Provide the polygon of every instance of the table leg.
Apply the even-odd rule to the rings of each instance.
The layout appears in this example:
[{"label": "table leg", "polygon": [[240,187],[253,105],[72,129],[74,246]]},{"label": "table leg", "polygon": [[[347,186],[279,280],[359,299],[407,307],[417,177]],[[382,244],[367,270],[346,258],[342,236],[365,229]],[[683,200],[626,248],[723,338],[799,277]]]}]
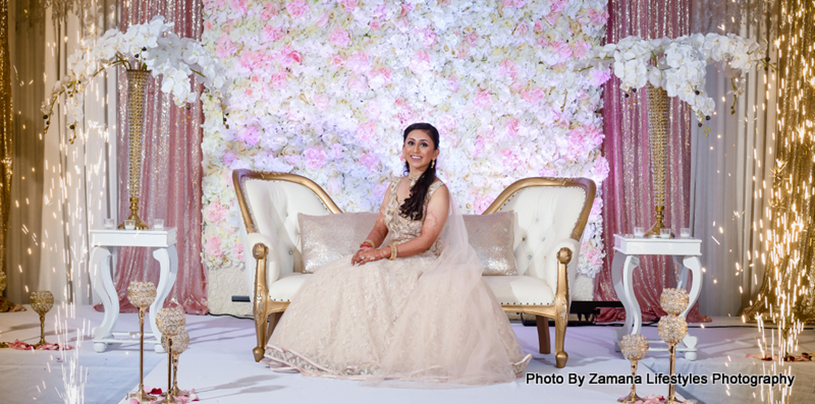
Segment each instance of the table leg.
[{"label": "table leg", "polygon": [[[701,266],[699,258],[696,256],[687,256],[683,258],[684,276],[686,280],[688,270],[692,275],[692,281],[689,293],[689,305],[680,316],[687,318],[688,313],[698,299],[701,291],[702,277]],[[687,289],[687,284],[686,283],[681,286]]]},{"label": "table leg", "polygon": [[157,296],[155,301],[150,307],[150,311],[149,316],[152,333],[159,343],[154,346],[155,352],[164,352],[160,344],[161,338],[161,334],[156,325],[156,317],[159,310],[164,307],[164,302],[176,280],[178,265],[177,251],[175,245],[165,248],[157,248],[153,251],[153,255],[160,265],[160,274],[159,283],[157,287]]},{"label": "table leg", "polygon": [[[105,247],[95,246],[90,253],[90,259],[91,277],[93,285],[93,289],[99,296],[104,309],[104,315],[102,323],[97,327],[92,330],[93,339],[104,339],[112,336],[111,331],[117,322],[120,308],[118,296],[112,278],[111,269],[108,259],[111,255],[109,250]],[[107,344],[103,342],[94,342],[94,350],[97,352],[102,352],[106,350]]]},{"label": "table leg", "polygon": [[624,335],[631,334],[638,334],[641,327],[641,311],[633,289],[633,271],[639,264],[639,257],[632,255],[628,255],[615,251],[612,267],[612,276],[616,292],[625,309],[626,317],[624,326],[615,330],[615,348],[619,349],[619,343]]}]

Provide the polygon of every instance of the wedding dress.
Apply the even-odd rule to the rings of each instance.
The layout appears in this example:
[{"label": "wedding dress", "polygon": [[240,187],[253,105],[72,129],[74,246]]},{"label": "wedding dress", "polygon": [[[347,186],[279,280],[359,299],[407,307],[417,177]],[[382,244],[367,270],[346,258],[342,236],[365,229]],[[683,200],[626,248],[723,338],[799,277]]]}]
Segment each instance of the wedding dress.
[{"label": "wedding dress", "polygon": [[[384,259],[357,266],[352,264],[350,255],[330,263],[317,270],[292,299],[268,343],[265,355],[274,370],[297,370],[305,375],[376,381],[403,380],[468,384],[487,384],[512,381],[523,373],[532,355],[524,355],[507,318],[494,296],[481,279],[482,267],[473,249],[469,246],[462,218],[453,208],[443,233],[429,250],[421,254],[393,260]],[[396,189],[398,179],[390,185],[389,199],[382,213],[392,242],[398,244],[416,237],[421,233],[422,220],[413,221],[400,215]],[[427,203],[442,183],[438,181],[430,186],[424,203],[426,210]]]}]

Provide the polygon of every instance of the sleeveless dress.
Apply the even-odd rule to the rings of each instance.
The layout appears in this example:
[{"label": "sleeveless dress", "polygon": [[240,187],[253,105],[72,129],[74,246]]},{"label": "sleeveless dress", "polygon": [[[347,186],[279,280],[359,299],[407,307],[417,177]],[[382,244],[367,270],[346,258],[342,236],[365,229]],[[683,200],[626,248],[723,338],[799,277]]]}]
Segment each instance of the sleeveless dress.
[{"label": "sleeveless dress", "polygon": [[[434,307],[430,301],[426,307],[408,307],[408,303],[425,271],[433,266],[441,252],[442,244],[440,236],[429,250],[421,254],[392,260],[384,259],[357,266],[352,265],[350,255],[331,262],[318,269],[310,279],[303,284],[282,316],[267,344],[265,355],[273,370],[296,370],[305,375],[361,380],[372,379],[429,379],[415,377],[434,373],[428,369],[401,369],[398,375],[382,374],[381,366],[386,355],[401,362],[400,356],[439,355],[439,348],[449,355],[468,356],[466,352],[447,352],[456,349],[448,346],[425,349],[427,345],[433,345],[435,338],[426,338],[417,349],[415,338],[407,337],[411,342],[401,350],[393,345],[407,336],[396,335],[397,330],[413,329],[417,324],[399,327],[400,316],[409,309],[432,322],[449,315],[445,313],[425,316],[428,311],[456,310],[450,307]],[[506,351],[503,376],[490,381],[480,378],[473,383],[480,384],[503,381],[520,376],[532,355],[524,355],[505,314],[489,291],[493,308],[483,316],[496,316],[494,331]],[[400,178],[390,183],[390,196],[383,215],[392,243],[399,244],[421,235],[422,220],[411,220],[400,215],[396,189]],[[429,189],[424,203],[425,207],[435,191],[443,184],[437,180]],[[446,381],[444,374],[432,381]],[[422,299],[410,304],[424,306]],[[441,329],[429,323],[428,329]]]}]

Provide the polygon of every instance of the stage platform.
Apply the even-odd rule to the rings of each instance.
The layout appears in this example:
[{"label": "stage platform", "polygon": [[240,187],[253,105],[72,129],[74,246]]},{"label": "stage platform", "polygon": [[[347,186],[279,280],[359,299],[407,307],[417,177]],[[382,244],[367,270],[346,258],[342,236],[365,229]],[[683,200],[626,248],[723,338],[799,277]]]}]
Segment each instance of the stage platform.
[{"label": "stage platform", "polygon": [[[274,373],[266,366],[253,362],[251,351],[255,339],[252,320],[223,316],[191,316],[187,317],[187,328],[191,337],[190,348],[181,356],[178,374],[181,389],[194,388],[204,403],[326,402],[387,403],[437,402],[442,403],[548,402],[553,403],[613,403],[628,392],[628,385],[588,385],[591,375],[624,375],[629,373],[629,363],[613,349],[612,334],[614,325],[572,327],[567,330],[566,348],[570,356],[566,369],[554,368],[554,354],[535,354],[526,372],[541,375],[547,380],[563,376],[563,384],[534,384],[522,378],[513,383],[492,386],[452,389],[417,389],[361,386],[358,382],[305,377],[295,373]],[[28,352],[0,348],[0,401],[4,404],[29,403],[118,403],[138,384],[138,345],[111,345],[105,353],[94,353],[89,331],[101,322],[102,314],[89,307],[77,307],[74,318],[67,321],[68,341],[76,349],[62,353],[51,351]],[[690,362],[680,356],[677,367],[679,373],[711,376],[716,372],[731,375],[772,373],[769,363],[746,357],[748,353],[758,353],[756,340],[760,335],[755,327],[741,326],[737,319],[715,318],[705,329],[693,328],[691,332],[700,338],[698,360]],[[768,387],[714,384],[692,384],[677,389],[686,398],[706,403],[735,402],[768,402]],[[37,314],[30,310],[22,313],[0,313],[0,341],[10,342],[19,339],[33,344],[39,337]],[[802,362],[789,365],[789,370],[795,377],[790,403],[815,403],[815,362]],[[167,389],[166,356],[147,349],[145,355],[145,385]],[[659,352],[642,360],[639,373],[644,378],[668,371],[667,353]],[[512,323],[525,351],[535,352],[537,345],[536,328]],[[115,331],[137,331],[137,314],[121,314]],[[799,349],[806,352],[815,351],[815,332],[809,328],[802,333]],[[58,340],[54,328],[57,307],[47,317],[46,333],[49,343]],[[641,394],[667,394],[667,385],[640,385]],[[569,384],[569,374],[586,378],[582,386]],[[656,327],[646,327],[643,333],[656,339]],[[79,376],[80,383],[70,382],[71,374]],[[78,341],[76,329],[85,337]]]}]

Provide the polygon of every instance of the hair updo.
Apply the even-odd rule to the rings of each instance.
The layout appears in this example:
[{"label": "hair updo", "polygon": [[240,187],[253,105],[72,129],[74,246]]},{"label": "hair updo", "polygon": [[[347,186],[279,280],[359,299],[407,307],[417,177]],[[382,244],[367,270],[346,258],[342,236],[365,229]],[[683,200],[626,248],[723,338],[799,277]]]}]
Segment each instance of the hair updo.
[{"label": "hair updo", "polygon": [[[415,220],[421,220],[424,216],[424,201],[427,195],[430,185],[436,180],[436,165],[431,162],[430,166],[424,171],[410,191],[410,195],[400,207],[400,213],[403,217]],[[439,150],[439,132],[434,126],[428,123],[413,123],[404,130],[403,139],[403,146],[409,133],[415,130],[419,130],[423,131],[430,137],[434,144],[434,150]],[[405,160],[405,172],[409,174],[409,164]]]}]

